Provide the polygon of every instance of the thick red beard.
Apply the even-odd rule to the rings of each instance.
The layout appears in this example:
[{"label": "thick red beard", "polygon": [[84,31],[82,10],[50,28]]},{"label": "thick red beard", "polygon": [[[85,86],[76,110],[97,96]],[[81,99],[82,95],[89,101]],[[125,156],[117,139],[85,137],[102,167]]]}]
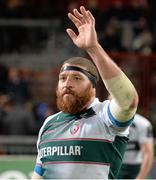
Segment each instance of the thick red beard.
[{"label": "thick red beard", "polygon": [[[93,91],[91,90],[91,86],[89,86],[89,87],[79,94],[76,94],[75,92],[68,88],[66,91],[67,92],[61,93],[57,88],[57,106],[59,110],[65,113],[68,113],[75,114],[83,110],[86,105],[90,100],[93,95]],[[67,97],[63,97],[67,95],[68,95]]]}]

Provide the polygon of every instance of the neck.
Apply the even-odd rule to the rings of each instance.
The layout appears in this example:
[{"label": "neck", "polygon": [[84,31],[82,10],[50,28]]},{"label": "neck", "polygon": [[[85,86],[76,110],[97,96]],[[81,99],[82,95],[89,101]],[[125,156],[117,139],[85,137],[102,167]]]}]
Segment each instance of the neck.
[{"label": "neck", "polygon": [[93,102],[95,98],[94,95],[90,100],[84,107],[83,109],[88,109],[89,106],[90,108],[90,106]]}]

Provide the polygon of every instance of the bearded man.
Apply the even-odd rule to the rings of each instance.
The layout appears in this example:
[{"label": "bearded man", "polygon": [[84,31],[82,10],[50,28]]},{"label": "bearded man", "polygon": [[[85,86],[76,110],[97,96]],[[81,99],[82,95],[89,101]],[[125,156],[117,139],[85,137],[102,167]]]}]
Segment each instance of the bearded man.
[{"label": "bearded man", "polygon": [[[132,123],[138,104],[138,95],[132,83],[122,71],[107,54],[102,48],[97,39],[97,34],[95,28],[95,20],[91,13],[82,6],[81,5],[80,10],[74,8],[73,13],[69,13],[68,16],[75,25],[78,30],[78,35],[70,28],[66,30],[69,36],[77,47],[83,49],[91,57],[92,61],[86,59],[81,57],[75,57],[65,61],[60,70],[57,91],[57,105],[60,110],[60,112],[47,118],[44,123],[39,133],[37,145],[38,151],[38,155],[36,164],[32,179],[108,179],[115,179],[117,176],[122,163],[122,160],[127,142],[128,130],[129,125]],[[96,85],[99,78],[98,72],[112,98],[101,102],[96,97]]]}]

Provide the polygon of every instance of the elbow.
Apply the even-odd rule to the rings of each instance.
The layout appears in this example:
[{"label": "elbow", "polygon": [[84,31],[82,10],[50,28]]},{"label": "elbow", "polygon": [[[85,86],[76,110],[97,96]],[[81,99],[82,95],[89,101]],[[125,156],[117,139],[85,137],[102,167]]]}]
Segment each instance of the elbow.
[{"label": "elbow", "polygon": [[138,107],[139,99],[139,97],[137,93],[136,92],[133,98],[132,103],[131,103],[129,108],[132,109],[134,109]]}]

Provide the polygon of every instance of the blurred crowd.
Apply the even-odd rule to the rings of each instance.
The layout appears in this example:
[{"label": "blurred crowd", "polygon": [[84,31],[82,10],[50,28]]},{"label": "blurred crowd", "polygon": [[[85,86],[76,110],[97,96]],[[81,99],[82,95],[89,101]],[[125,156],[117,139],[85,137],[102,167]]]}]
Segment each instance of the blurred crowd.
[{"label": "blurred crowd", "polygon": [[155,44],[155,38],[156,30],[155,25],[156,15],[155,11],[156,7],[156,2],[153,0],[86,0],[59,0],[55,1],[49,0],[0,0],[0,37],[1,35],[0,51],[1,53],[18,51],[19,52],[28,50],[32,50],[33,43],[32,37],[37,43],[34,45],[40,44],[42,42],[47,40],[49,33],[42,26],[38,26],[34,28],[28,28],[25,23],[21,27],[19,20],[32,22],[32,24],[35,24],[35,21],[47,21],[52,24],[55,18],[59,21],[59,30],[64,32],[65,28],[71,24],[67,19],[67,13],[73,9],[83,5],[91,11],[96,19],[96,28],[99,33],[99,38],[101,42],[103,47],[108,51],[130,51],[141,52],[147,54],[149,54],[156,51]]},{"label": "blurred crowd", "polygon": [[13,67],[7,67],[1,64],[0,65],[0,119],[0,135],[37,135],[38,133],[39,129],[43,123],[46,117],[54,113],[55,109],[50,102],[45,102],[41,101],[35,102],[34,103],[30,87],[31,83],[30,78],[26,72],[26,74],[20,69]]}]

